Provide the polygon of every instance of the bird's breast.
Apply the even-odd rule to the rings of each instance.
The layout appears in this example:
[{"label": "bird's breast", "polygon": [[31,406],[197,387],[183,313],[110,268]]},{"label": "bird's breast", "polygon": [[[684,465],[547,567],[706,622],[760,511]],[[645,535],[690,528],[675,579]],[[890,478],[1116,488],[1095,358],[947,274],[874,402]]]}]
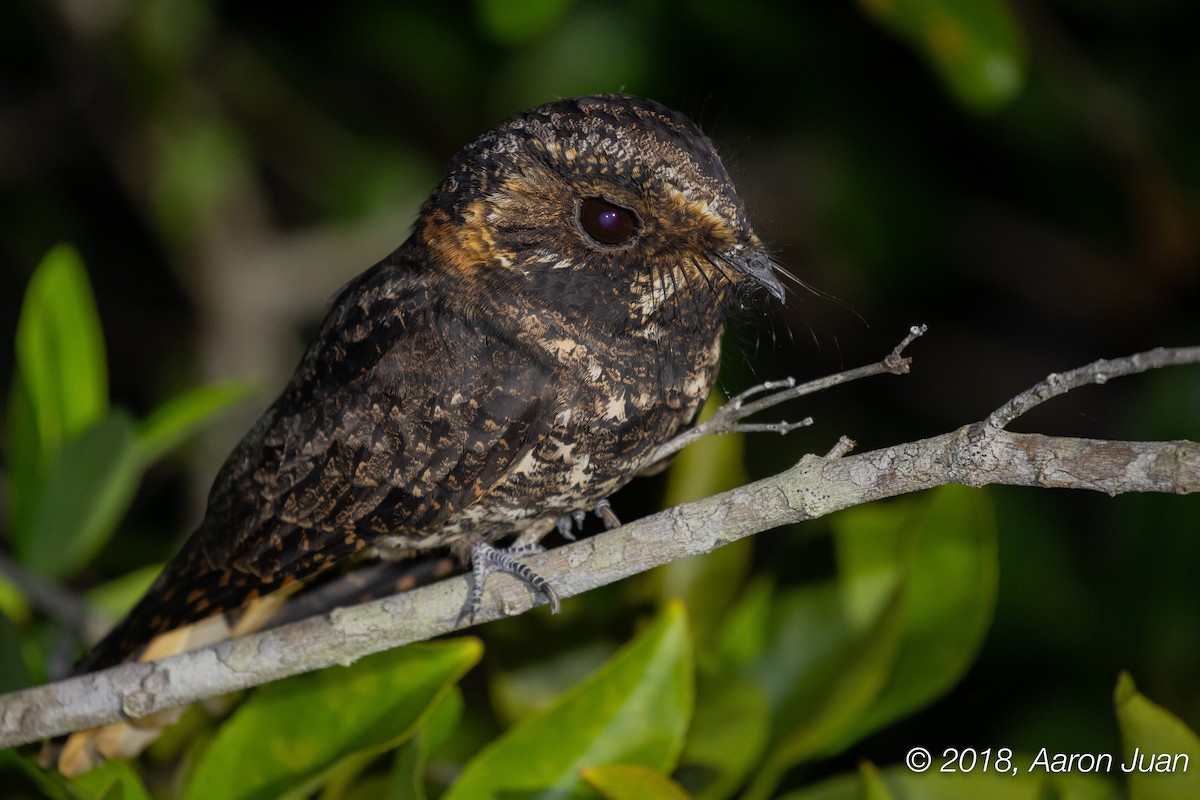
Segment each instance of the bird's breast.
[{"label": "bird's breast", "polygon": [[457,514],[450,527],[456,531],[472,528],[490,532],[495,538],[536,527],[544,533],[556,518],[578,509],[588,509],[617,490],[648,466],[652,452],[694,419],[714,383],[719,359],[720,327],[703,339],[667,344],[638,337],[608,340],[580,335],[546,336],[539,341],[559,366],[553,424],[542,440],[530,446],[499,483],[481,501]]}]

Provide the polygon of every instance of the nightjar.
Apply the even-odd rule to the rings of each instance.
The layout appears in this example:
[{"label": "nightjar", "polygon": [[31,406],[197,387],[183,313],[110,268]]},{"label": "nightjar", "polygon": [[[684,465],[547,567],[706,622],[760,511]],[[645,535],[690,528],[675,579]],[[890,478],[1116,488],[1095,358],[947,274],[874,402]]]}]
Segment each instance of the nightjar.
[{"label": "nightjar", "polygon": [[694,421],[715,380],[725,312],[740,291],[760,286],[782,301],[783,289],[712,144],[691,121],[655,102],[623,94],[555,101],[513,117],[454,155],[445,177],[423,206],[411,236],[390,255],[342,288],[287,387],[235,448],[216,477],[202,523],[131,613],[78,663],[78,672],[99,669],[135,656],[154,635],[227,611],[368,552],[394,558],[445,548],[476,567],[475,588],[466,612],[478,606],[484,575],[494,568],[514,573],[558,605],[552,588],[517,559],[566,517],[591,509],[650,465],[656,448]]}]

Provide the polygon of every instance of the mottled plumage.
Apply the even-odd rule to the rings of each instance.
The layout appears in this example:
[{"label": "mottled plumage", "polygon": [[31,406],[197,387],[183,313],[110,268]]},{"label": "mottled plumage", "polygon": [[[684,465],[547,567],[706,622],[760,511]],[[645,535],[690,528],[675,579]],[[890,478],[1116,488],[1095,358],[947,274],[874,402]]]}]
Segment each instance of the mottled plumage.
[{"label": "mottled plumage", "polygon": [[238,444],[215,480],[204,521],[133,612],[79,664],[86,671],[125,660],[157,633],[245,603],[368,550],[394,557],[447,546],[462,559],[479,543],[536,543],[565,515],[592,508],[648,466],[654,449],[693,421],[715,379],[724,314],[739,286],[762,285],[781,298],[782,290],[711,143],[690,120],[649,100],[611,95],[555,102],[515,116],[461,151],[422,210],[411,237],[390,256],[343,287],[285,391]]}]

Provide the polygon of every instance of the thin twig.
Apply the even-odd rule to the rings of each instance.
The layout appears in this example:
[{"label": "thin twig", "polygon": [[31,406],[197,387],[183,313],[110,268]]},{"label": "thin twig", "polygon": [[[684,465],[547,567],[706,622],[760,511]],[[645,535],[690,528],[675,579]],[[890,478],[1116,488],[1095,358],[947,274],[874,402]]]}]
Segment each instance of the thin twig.
[{"label": "thin twig", "polygon": [[835,459],[843,457],[853,450],[856,445],[855,441],[844,435],[838,438],[838,440],[825,457],[828,459]]},{"label": "thin twig", "polygon": [[80,641],[92,641],[97,628],[103,629],[112,623],[91,611],[85,601],[68,591],[29,572],[5,554],[0,553],[0,572],[19,589],[21,593],[34,608],[57,621],[77,636]]},{"label": "thin twig", "polygon": [[[704,437],[734,432],[770,432],[785,434],[813,423],[811,416],[792,422],[758,423],[745,423],[741,421],[753,415],[788,401],[853,381],[885,373],[897,375],[908,374],[912,360],[902,356],[903,350],[928,330],[926,325],[912,326],[904,339],[883,359],[874,363],[837,373],[797,385],[793,378],[766,382],[750,388],[731,398],[709,418],[660,446],[647,463],[652,465],[672,456],[686,446]],[[766,393],[770,394],[748,403],[749,398]]]},{"label": "thin twig", "polygon": [[1142,373],[1151,369],[1200,363],[1200,347],[1158,348],[1118,359],[1102,359],[1064,373],[1051,373],[1046,379],[1011,399],[989,416],[984,424],[990,428],[1004,429],[1016,419],[1042,403],[1081,386],[1092,384],[1101,385],[1113,378]]}]

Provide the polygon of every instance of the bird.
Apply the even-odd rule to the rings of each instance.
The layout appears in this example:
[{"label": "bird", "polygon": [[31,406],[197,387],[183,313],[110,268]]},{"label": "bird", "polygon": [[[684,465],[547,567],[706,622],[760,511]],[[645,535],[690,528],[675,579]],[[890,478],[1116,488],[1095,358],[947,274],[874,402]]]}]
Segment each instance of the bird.
[{"label": "bird", "polygon": [[558,607],[554,587],[522,562],[553,529],[569,533],[571,519],[596,510],[615,522],[605,504],[612,493],[652,466],[659,447],[693,424],[716,380],[725,317],[735,303],[760,289],[783,302],[779,269],[754,231],[715,147],[693,121],[657,102],[622,93],[557,100],[514,115],[452,156],[443,179],[422,206],[408,238],[394,252],[341,287],[288,384],[232,451],[214,480],[201,523],[126,617],[76,663],[75,673],[94,671],[138,657],[155,636],[217,615],[236,613],[258,598],[295,587],[332,568],[371,556],[394,560],[447,551],[475,573],[463,614],[471,619],[481,603],[484,580],[493,571],[511,572]]}]

